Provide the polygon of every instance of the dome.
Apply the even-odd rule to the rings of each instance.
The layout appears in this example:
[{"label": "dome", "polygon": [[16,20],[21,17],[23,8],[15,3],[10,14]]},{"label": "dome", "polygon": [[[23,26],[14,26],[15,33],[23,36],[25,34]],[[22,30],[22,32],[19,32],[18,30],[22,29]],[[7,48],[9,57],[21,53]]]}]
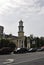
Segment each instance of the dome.
[{"label": "dome", "polygon": [[23,23],[22,19],[21,21],[20,19],[19,23]]}]

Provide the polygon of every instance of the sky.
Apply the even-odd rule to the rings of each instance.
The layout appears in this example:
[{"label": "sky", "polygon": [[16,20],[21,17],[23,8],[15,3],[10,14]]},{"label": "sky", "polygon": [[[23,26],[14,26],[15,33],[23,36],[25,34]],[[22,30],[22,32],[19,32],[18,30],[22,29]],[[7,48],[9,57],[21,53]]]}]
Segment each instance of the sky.
[{"label": "sky", "polygon": [[3,26],[4,26],[4,33],[8,34],[12,34],[16,36],[18,35],[18,29],[19,21],[22,20],[23,22],[25,35],[27,36],[31,36],[29,35],[32,34],[35,36],[44,36],[44,0],[0,0],[0,25]]}]

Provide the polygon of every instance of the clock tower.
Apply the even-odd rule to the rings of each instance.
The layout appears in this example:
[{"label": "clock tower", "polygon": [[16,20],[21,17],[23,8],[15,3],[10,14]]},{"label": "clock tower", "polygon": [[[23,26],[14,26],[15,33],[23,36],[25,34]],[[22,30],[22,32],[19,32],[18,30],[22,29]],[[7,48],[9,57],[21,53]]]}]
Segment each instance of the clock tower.
[{"label": "clock tower", "polygon": [[23,30],[24,26],[23,25],[23,21],[21,19],[19,22],[18,30],[19,28],[18,32],[18,36],[21,37],[25,36],[24,35],[24,31]]}]

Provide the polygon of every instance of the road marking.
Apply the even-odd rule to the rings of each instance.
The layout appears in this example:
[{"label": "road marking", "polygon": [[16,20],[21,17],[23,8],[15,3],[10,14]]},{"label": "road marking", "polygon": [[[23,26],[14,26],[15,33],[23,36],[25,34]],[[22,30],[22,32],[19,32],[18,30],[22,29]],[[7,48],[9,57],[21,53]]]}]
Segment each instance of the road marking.
[{"label": "road marking", "polygon": [[13,60],[15,59],[7,59],[2,63],[5,64],[9,64],[15,61]]}]

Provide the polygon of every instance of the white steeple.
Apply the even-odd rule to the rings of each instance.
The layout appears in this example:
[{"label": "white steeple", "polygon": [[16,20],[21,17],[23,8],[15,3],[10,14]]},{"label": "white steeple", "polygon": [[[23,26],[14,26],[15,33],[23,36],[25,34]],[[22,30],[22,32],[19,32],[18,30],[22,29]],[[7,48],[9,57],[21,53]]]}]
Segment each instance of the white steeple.
[{"label": "white steeple", "polygon": [[23,21],[21,20],[20,19],[19,24],[18,28],[19,26],[18,36],[24,36],[24,31],[23,30],[24,26],[23,25]]}]

